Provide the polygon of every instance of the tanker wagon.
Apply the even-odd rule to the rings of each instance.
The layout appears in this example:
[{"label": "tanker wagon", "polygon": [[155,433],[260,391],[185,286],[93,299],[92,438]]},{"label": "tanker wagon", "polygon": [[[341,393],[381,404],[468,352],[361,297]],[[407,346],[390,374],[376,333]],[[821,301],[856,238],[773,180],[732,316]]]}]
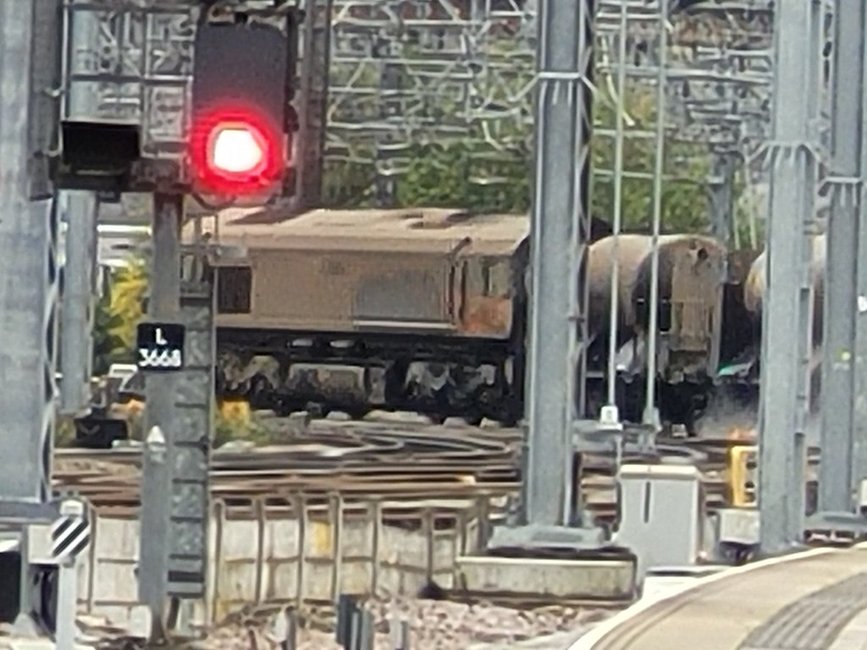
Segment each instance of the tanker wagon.
[{"label": "tanker wagon", "polygon": [[[720,367],[740,352],[747,343],[742,315],[737,314],[740,300],[732,300],[731,281],[728,265],[730,254],[725,246],[711,237],[689,234],[671,234],[658,237],[658,285],[656,374],[657,404],[664,424],[680,424],[695,433],[696,419],[702,414],[715,390]],[[617,399],[622,419],[641,422],[646,387],[652,269],[652,236],[628,233],[618,236],[616,257],[614,236],[602,239],[591,246],[588,265],[590,345],[588,355],[588,394],[589,410],[594,413],[607,401],[606,388],[608,372],[610,327],[614,328],[616,345]],[[617,321],[612,325],[610,315],[612,295],[611,264],[617,259]]]}]

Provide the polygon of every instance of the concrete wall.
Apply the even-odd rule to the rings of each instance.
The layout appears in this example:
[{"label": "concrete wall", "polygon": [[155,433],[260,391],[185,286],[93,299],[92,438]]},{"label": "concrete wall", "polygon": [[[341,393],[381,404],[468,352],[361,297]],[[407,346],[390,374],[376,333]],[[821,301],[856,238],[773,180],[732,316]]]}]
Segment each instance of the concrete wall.
[{"label": "concrete wall", "polygon": [[[222,501],[212,505],[207,601],[194,603],[193,621],[208,624],[246,606],[301,605],[306,602],[334,602],[340,593],[363,595],[413,595],[432,578],[443,588],[451,588],[456,557],[485,545],[492,521],[501,518],[506,498],[481,496],[472,501],[377,502],[367,501],[349,503],[334,495],[327,503],[312,504],[299,499],[294,506],[267,507],[262,501],[243,507],[227,507]],[[80,563],[79,602],[81,612],[107,617],[116,624],[125,624],[137,599],[136,567],[139,550],[139,522],[134,515],[105,511],[98,514],[92,543]],[[43,549],[38,542],[33,548],[37,556],[48,552],[46,529]]]}]

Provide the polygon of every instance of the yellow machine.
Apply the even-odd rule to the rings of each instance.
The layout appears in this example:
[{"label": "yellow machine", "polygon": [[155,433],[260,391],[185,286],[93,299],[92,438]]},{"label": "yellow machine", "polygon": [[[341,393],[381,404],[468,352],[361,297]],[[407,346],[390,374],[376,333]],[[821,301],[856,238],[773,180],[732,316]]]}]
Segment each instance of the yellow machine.
[{"label": "yellow machine", "polygon": [[758,447],[754,445],[736,445],[729,450],[728,478],[728,498],[731,506],[742,508],[754,508],[757,504],[757,477]]},{"label": "yellow machine", "polygon": [[219,414],[222,420],[233,425],[249,425],[251,421],[252,410],[249,402],[242,398],[226,398],[219,401]]}]

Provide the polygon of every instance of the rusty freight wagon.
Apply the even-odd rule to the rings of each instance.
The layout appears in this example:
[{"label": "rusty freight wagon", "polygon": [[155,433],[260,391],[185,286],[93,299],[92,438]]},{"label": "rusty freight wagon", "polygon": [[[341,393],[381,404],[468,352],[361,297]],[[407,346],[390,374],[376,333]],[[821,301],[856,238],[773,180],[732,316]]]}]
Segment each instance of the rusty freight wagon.
[{"label": "rusty freight wagon", "polygon": [[449,209],[315,211],[284,219],[230,209],[203,223],[203,231],[236,252],[212,262],[217,271],[218,392],[247,396],[253,406],[293,410],[312,402],[354,413],[380,407],[512,421],[522,412],[522,378],[528,222],[526,215],[474,215]]},{"label": "rusty freight wagon", "polygon": [[[410,410],[441,418],[455,415],[514,423],[523,412],[529,218],[518,214],[474,214],[454,209],[316,210],[292,217],[275,211],[226,210],[202,223],[204,233],[231,253],[211,259],[216,272],[218,358],[216,383],[219,395],[244,397],[254,407],[288,411],[316,404],[358,415],[375,408]],[[658,373],[663,418],[691,427],[715,384],[717,371],[743,347],[743,328],[752,342],[749,320],[743,313],[743,288],[733,284],[727,268],[731,253],[711,237],[683,234],[660,238]],[[617,329],[619,383],[631,386],[623,396],[626,416],[640,417],[640,384],[644,384],[651,239],[645,235],[625,234],[620,237],[619,314]],[[609,325],[611,241],[601,220],[595,220],[589,258],[589,415],[597,410],[603,395]],[[185,238],[192,238],[194,226],[188,223]]]}]

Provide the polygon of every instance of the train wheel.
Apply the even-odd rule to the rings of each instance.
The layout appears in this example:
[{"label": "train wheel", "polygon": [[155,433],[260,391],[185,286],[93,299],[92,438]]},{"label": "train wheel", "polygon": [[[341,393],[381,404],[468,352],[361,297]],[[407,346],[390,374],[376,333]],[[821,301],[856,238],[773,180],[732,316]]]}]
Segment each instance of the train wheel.
[{"label": "train wheel", "polygon": [[498,402],[490,407],[485,409],[482,414],[484,418],[495,421],[504,427],[512,428],[517,426],[523,416],[523,411],[519,406],[508,403],[508,398],[501,398]]},{"label": "train wheel", "polygon": [[480,426],[484,416],[476,412],[466,414],[463,418],[466,423],[470,426],[476,427]]},{"label": "train wheel", "polygon": [[408,368],[408,362],[401,360],[397,360],[387,367],[385,373],[385,398],[386,406],[400,408],[406,397],[406,390],[405,385]]},{"label": "train wheel", "polygon": [[260,399],[268,394],[270,388],[269,383],[262,375],[255,375],[250,381],[250,386],[249,393],[251,401]]},{"label": "train wheel", "polygon": [[366,407],[352,407],[354,408],[344,409],[344,411],[354,420],[363,420],[371,411],[371,409]]},{"label": "train wheel", "polygon": [[321,403],[317,402],[306,402],[304,409],[312,419],[320,419],[325,416],[326,410],[325,406]]}]

